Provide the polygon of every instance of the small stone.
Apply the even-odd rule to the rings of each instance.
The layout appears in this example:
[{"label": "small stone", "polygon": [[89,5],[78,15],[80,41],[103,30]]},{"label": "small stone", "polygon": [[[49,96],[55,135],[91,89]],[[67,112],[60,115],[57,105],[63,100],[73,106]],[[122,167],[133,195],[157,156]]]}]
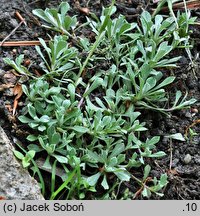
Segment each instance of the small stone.
[{"label": "small stone", "polygon": [[10,19],[9,21],[9,25],[13,28],[15,28],[18,24],[19,23],[15,20],[17,19]]},{"label": "small stone", "polygon": [[197,83],[194,78],[195,77],[189,76],[186,81],[187,88],[188,87],[191,89],[195,89],[193,88],[197,87],[198,84]]},{"label": "small stone", "polygon": [[17,52],[17,49],[13,49],[12,52],[14,54],[18,53]]},{"label": "small stone", "polygon": [[4,75],[6,72],[4,70],[0,69],[0,77],[4,76]]},{"label": "small stone", "polygon": [[18,102],[18,106],[24,106],[24,103],[22,102]]},{"label": "small stone", "polygon": [[172,163],[172,168],[176,167],[179,161],[179,159],[177,158],[173,160]]},{"label": "small stone", "polygon": [[163,144],[167,144],[169,140],[169,138],[168,137],[164,137],[162,141]]},{"label": "small stone", "polygon": [[155,170],[152,170],[151,173],[153,176],[159,178],[160,176],[160,172]]},{"label": "small stone", "polygon": [[88,15],[90,14],[90,12],[89,8],[84,7],[80,7],[79,10],[81,13]]},{"label": "small stone", "polygon": [[191,162],[192,158],[193,157],[189,154],[185,154],[187,155],[185,156],[183,161],[184,161],[185,164],[189,164]]},{"label": "small stone", "polygon": [[25,66],[29,66],[31,62],[30,59],[25,59],[24,64]]},{"label": "small stone", "polygon": [[2,78],[3,82],[3,83],[8,84],[14,84],[12,85],[16,84],[18,78],[14,75],[14,72],[13,74],[11,69],[10,71],[8,71],[4,74]]},{"label": "small stone", "polygon": [[187,75],[186,74],[182,74],[182,79],[185,80],[187,79]]},{"label": "small stone", "polygon": [[191,108],[191,112],[194,113],[198,113],[198,109],[196,108]]},{"label": "small stone", "polygon": [[38,38],[39,34],[38,33],[34,33],[33,36],[33,37]]},{"label": "small stone", "polygon": [[200,144],[200,138],[198,136],[194,136],[191,142],[193,143],[191,144],[198,145]]},{"label": "small stone", "polygon": [[28,55],[30,54],[30,51],[29,50],[25,50],[24,49],[23,54]]},{"label": "small stone", "polygon": [[190,118],[192,117],[192,114],[190,112],[186,112],[185,117]]},{"label": "small stone", "polygon": [[200,165],[200,156],[199,155],[195,155],[194,158],[196,164]]},{"label": "small stone", "polygon": [[6,89],[4,92],[4,96],[5,95],[10,97],[14,95],[13,90],[13,88],[8,88],[10,89]]},{"label": "small stone", "polygon": [[176,149],[174,153],[174,155],[179,155],[180,154],[179,150]]},{"label": "small stone", "polygon": [[171,134],[175,134],[176,133],[176,129],[175,128],[171,128],[173,129],[170,129],[169,133]]},{"label": "small stone", "polygon": [[196,174],[197,177],[200,177],[200,171],[198,170]]},{"label": "small stone", "polygon": [[3,104],[7,105],[10,105],[12,103],[8,100],[7,100],[3,102],[5,103]]}]

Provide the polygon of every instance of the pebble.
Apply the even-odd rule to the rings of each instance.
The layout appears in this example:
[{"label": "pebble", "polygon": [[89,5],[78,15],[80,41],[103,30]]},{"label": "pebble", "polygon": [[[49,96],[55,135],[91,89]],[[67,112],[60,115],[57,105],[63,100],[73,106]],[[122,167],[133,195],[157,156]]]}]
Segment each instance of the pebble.
[{"label": "pebble", "polygon": [[179,155],[180,154],[179,150],[176,149],[174,153],[174,155]]},{"label": "pebble", "polygon": [[196,176],[199,177],[200,177],[200,171],[199,170],[196,172]]},{"label": "pebble", "polygon": [[27,66],[29,66],[31,62],[30,59],[25,59],[24,61],[24,65]]},{"label": "pebble", "polygon": [[23,54],[28,55],[30,54],[30,51],[29,50],[25,50],[24,49]]},{"label": "pebble", "polygon": [[172,163],[172,168],[176,167],[179,161],[179,159],[177,158],[173,160]]},{"label": "pebble", "polygon": [[199,145],[200,144],[200,140],[199,136],[194,136],[191,142],[191,143],[195,145]]},{"label": "pebble", "polygon": [[190,112],[186,112],[185,117],[190,118],[192,117],[192,114]]},{"label": "pebble", "polygon": [[12,52],[13,54],[17,54],[17,49],[13,49]]},{"label": "pebble", "polygon": [[7,100],[3,102],[5,103],[3,104],[7,105],[10,105],[12,103],[8,100]]},{"label": "pebble", "polygon": [[22,102],[18,102],[18,106],[23,106],[25,104]]},{"label": "pebble", "polygon": [[10,97],[14,95],[13,90],[11,87],[10,89],[6,89],[4,92],[4,96],[5,95]]},{"label": "pebble", "polygon": [[5,73],[5,71],[1,69],[0,70],[0,77],[2,77]]},{"label": "pebble", "polygon": [[191,89],[195,89],[193,88],[197,87],[198,84],[197,83],[193,77],[191,76],[189,76],[186,81],[186,85]]},{"label": "pebble", "polygon": [[171,128],[173,129],[170,129],[169,133],[171,134],[175,134],[176,133],[176,129],[175,128]]},{"label": "pebble", "polygon": [[16,19],[10,19],[9,22],[9,24],[12,28],[17,26],[18,25],[18,21],[17,23]]},{"label": "pebble", "polygon": [[152,175],[158,178],[160,177],[160,172],[155,170],[152,170],[151,173]]},{"label": "pebble", "polygon": [[200,156],[196,155],[195,155],[194,159],[196,163],[196,164],[200,165]]},{"label": "pebble", "polygon": [[169,138],[168,137],[164,137],[162,141],[163,144],[167,144],[169,142]]},{"label": "pebble", "polygon": [[191,108],[191,112],[194,113],[198,113],[198,109],[194,108]]},{"label": "pebble", "polygon": [[192,158],[193,157],[189,154],[186,154],[183,161],[185,164],[189,164],[191,162]]},{"label": "pebble", "polygon": [[185,80],[187,79],[187,75],[186,74],[182,74],[182,79]]}]

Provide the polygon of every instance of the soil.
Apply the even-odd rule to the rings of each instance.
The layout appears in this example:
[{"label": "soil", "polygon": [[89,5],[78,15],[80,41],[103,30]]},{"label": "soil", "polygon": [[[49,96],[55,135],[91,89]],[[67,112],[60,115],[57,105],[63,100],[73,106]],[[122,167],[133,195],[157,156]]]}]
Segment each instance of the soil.
[{"label": "soil", "polygon": [[[199,56],[200,48],[200,26],[195,24],[192,28],[191,40],[194,45],[191,51],[192,62],[185,50],[178,50],[175,55],[181,55],[182,57],[178,64],[178,68],[168,71],[168,73],[176,75],[176,80],[172,86],[170,86],[169,92],[174,92],[179,89],[184,93],[188,92],[188,98],[195,98],[197,101],[194,106],[189,109],[178,111],[171,113],[171,118],[157,112],[147,111],[143,112],[141,116],[147,121],[147,127],[149,128],[148,137],[160,135],[161,139],[157,149],[166,152],[167,156],[161,159],[154,161],[151,165],[152,169],[151,176],[159,177],[161,173],[168,172],[168,179],[169,183],[164,191],[164,196],[161,198],[152,195],[151,199],[189,199],[200,199],[200,128],[198,124],[200,117],[200,60]],[[38,37],[47,38],[47,33],[53,34],[40,27],[31,13],[32,9],[50,7],[58,5],[59,1],[52,0],[48,1],[40,0],[35,1],[31,0],[24,1],[16,0],[14,1],[0,0],[0,42],[18,25],[19,21],[15,15],[16,9],[26,18],[27,26],[21,25],[9,39],[10,41],[17,40],[37,40]],[[0,123],[10,138],[16,137],[24,142],[23,136],[20,132],[20,126],[16,119],[9,110],[13,103],[14,97],[11,88],[5,89],[0,88]],[[33,47],[0,47],[0,86],[9,82],[15,85],[18,79],[3,62],[4,57],[14,58],[20,54],[23,53],[27,59],[30,59],[33,67],[37,68],[37,55]],[[143,8],[150,11],[156,5],[147,0],[117,0],[117,12],[125,15],[129,21],[136,21]],[[111,2],[107,0],[90,1],[86,0],[68,0],[72,8],[71,13],[77,15],[80,22],[85,19],[85,15],[77,7],[77,1],[81,7],[86,7],[91,11],[99,15],[102,7],[107,5]],[[185,134],[187,127],[195,121],[195,123],[192,128],[198,135],[192,136],[185,142],[174,140],[171,141],[163,136],[176,133]],[[127,187],[135,193],[139,188],[131,187],[131,183],[125,184],[120,188],[119,197],[123,195],[124,191]],[[197,22],[200,21],[200,9],[192,10],[192,15],[197,17]],[[17,113],[19,113],[23,103],[19,104]],[[136,199],[143,199],[140,196]]]}]

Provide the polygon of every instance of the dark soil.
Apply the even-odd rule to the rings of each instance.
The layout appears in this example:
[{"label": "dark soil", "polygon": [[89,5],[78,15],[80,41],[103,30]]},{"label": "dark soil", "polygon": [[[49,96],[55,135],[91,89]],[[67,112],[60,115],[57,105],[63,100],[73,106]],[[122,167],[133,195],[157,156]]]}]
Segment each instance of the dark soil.
[{"label": "dark soil", "polygon": [[[167,71],[168,74],[173,74],[177,77],[175,82],[168,91],[173,92],[180,90],[184,93],[188,92],[188,98],[197,98],[197,103],[190,109],[173,112],[170,118],[165,115],[151,111],[145,112],[141,115],[145,120],[149,129],[147,136],[152,137],[150,136],[161,135],[161,141],[158,146],[158,150],[166,151],[167,156],[161,159],[153,161],[151,175],[157,177],[167,171],[169,183],[165,189],[163,198],[151,197],[151,199],[200,199],[200,128],[198,122],[192,128],[198,135],[191,138],[185,142],[173,140],[172,142],[163,136],[175,133],[185,134],[187,127],[200,118],[200,64],[199,51],[200,53],[200,29],[198,24],[192,27],[191,41],[195,45],[191,51],[192,55],[192,62],[189,58],[188,54],[183,50],[178,50],[176,54],[182,56],[177,69]],[[45,4],[49,7],[57,5],[61,1],[48,1],[40,0],[36,1],[30,0],[25,1],[15,0],[14,1],[0,0],[0,42],[19,24],[14,12],[17,10],[26,18],[27,26],[23,25],[8,39],[17,41],[28,40],[37,40],[38,37],[47,38],[47,33],[45,29],[41,28],[31,13],[32,9],[39,8],[45,8]],[[11,88],[7,89],[0,88],[0,124],[8,134],[10,138],[16,137],[24,142],[24,134],[20,132],[20,124],[12,114],[9,109],[13,104],[14,96]],[[32,68],[37,68],[37,55],[33,47],[0,47],[0,86],[9,82],[15,84],[19,78],[15,76],[10,72],[10,68],[4,64],[2,58],[7,57],[14,58],[23,52],[27,59],[31,59]],[[118,13],[122,13],[127,17],[128,21],[136,21],[143,8],[150,10],[156,5],[150,4],[148,0],[117,0]],[[85,16],[77,7],[79,1],[81,7],[88,7],[93,12],[99,15],[102,7],[107,5],[111,2],[107,0],[90,1],[86,0],[74,1],[76,0],[67,0],[73,9],[70,13],[78,15],[80,22],[85,20]],[[122,186],[119,194],[123,194],[124,189],[127,187],[135,193],[139,189],[130,183]],[[193,16],[197,16],[200,21],[200,9],[192,11]],[[20,105],[24,106],[22,101],[19,105],[17,112],[20,113]],[[169,173],[170,163],[171,159],[171,170]],[[186,161],[187,157],[189,157],[190,161]],[[140,196],[136,199],[142,199]]]}]

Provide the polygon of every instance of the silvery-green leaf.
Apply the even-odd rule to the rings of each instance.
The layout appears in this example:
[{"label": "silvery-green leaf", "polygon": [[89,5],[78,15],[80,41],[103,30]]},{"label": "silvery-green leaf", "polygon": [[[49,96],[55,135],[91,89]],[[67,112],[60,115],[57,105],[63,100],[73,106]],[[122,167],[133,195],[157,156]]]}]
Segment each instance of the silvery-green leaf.
[{"label": "silvery-green leaf", "polygon": [[165,137],[177,140],[181,141],[185,141],[185,139],[181,133],[175,133],[177,134],[166,135]]},{"label": "silvery-green leaf", "polygon": [[145,187],[142,192],[142,195],[145,197],[149,198],[151,195],[151,191],[147,188]]},{"label": "silvery-green leaf", "polygon": [[17,118],[23,123],[28,123],[32,121],[31,119],[26,117],[27,116],[22,116],[22,115]]},{"label": "silvery-green leaf", "polygon": [[58,161],[58,162],[68,164],[68,158],[60,155],[57,155],[53,154],[52,156],[56,158]]},{"label": "silvery-green leaf", "polygon": [[24,158],[24,155],[20,152],[16,150],[13,151],[13,152],[16,157],[21,160]]},{"label": "silvery-green leaf", "polygon": [[144,169],[144,172],[143,181],[148,177],[151,169],[150,165],[146,165]]},{"label": "silvery-green leaf", "polygon": [[81,126],[73,126],[73,130],[74,130],[80,133],[86,133],[90,130],[88,128]]},{"label": "silvery-green leaf", "polygon": [[153,158],[156,157],[154,158],[161,157],[162,157],[166,155],[166,153],[162,151],[161,151],[154,153],[148,156],[149,157]]},{"label": "silvery-green leaf", "polygon": [[105,174],[103,180],[101,184],[104,189],[107,190],[109,189],[109,186],[107,182],[106,176]]},{"label": "silvery-green leaf", "polygon": [[26,155],[30,158],[34,158],[36,152],[33,150],[29,150]]},{"label": "silvery-green leaf", "polygon": [[97,174],[96,172],[96,174],[91,176],[87,178],[87,183],[91,186],[95,186],[96,185],[99,178],[100,178],[101,174],[99,171]]},{"label": "silvery-green leaf", "polygon": [[123,169],[114,171],[114,174],[122,181],[129,181],[130,179],[130,174],[125,170],[121,170]]},{"label": "silvery-green leaf", "polygon": [[42,115],[44,116],[40,117],[40,122],[47,123],[50,121],[50,117],[47,115]]},{"label": "silvery-green leaf", "polygon": [[109,157],[109,158],[116,157],[117,156],[125,150],[125,146],[124,143],[118,143],[114,148],[112,151],[112,152]]}]

